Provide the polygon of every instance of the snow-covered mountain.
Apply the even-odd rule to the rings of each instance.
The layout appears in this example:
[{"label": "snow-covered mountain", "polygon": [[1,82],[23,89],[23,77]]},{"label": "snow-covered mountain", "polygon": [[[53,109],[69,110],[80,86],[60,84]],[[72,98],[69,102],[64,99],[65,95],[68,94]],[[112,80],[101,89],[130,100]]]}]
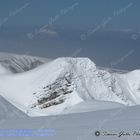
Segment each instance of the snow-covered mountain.
[{"label": "snow-covered mountain", "polygon": [[27,55],[21,55],[6,53],[0,53],[0,68],[2,64],[2,66],[3,66],[11,72],[14,73],[19,73],[27,71],[32,69],[40,65],[48,62],[52,60],[51,59],[45,58],[36,57]]},{"label": "snow-covered mountain", "polygon": [[[105,70],[98,68],[94,62],[87,58],[60,58],[53,60],[46,63],[44,62],[39,66],[33,69],[33,67],[24,72],[15,74],[11,73],[11,69],[9,70],[9,74],[3,65],[1,65],[0,69],[0,95],[1,95],[12,104],[27,114],[31,116],[43,116],[70,113],[75,112],[76,108],[80,106],[80,104],[85,105],[89,107],[98,101],[105,101],[110,102],[110,106],[114,106],[120,107],[120,104],[128,106],[140,104],[140,70],[133,71],[125,74],[111,73]],[[24,59],[28,62],[28,58]],[[112,102],[117,105],[112,105]],[[15,60],[19,61],[19,58]],[[93,103],[88,104],[90,102],[94,102]]]}]

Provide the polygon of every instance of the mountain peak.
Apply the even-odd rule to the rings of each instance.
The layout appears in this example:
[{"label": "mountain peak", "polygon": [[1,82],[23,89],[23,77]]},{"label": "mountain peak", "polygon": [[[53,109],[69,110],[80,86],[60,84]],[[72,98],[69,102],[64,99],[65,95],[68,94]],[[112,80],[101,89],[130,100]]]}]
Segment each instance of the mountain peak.
[{"label": "mountain peak", "polygon": [[[120,103],[126,105],[133,105],[140,104],[140,99],[139,95],[140,91],[140,86],[139,88],[140,83],[139,78],[136,78],[139,72],[133,72],[125,74],[119,74],[111,73],[105,70],[98,69],[93,61],[88,58],[80,57],[81,58],[67,57],[62,57],[51,61],[48,63],[44,63],[40,66],[26,72],[18,73],[18,74],[0,75],[0,94],[11,103],[24,112],[31,116],[54,115],[62,113],[65,110],[69,109],[73,106],[81,102],[96,101],[98,100],[103,101],[115,102]],[[1,66],[0,70],[4,69]],[[18,58],[16,62],[19,60]]]}]

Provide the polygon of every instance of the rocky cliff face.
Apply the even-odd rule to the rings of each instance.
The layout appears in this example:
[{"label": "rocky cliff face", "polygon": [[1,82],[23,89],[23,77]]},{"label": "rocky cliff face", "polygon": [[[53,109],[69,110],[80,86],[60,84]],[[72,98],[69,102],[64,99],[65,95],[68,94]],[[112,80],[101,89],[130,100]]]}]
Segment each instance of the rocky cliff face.
[{"label": "rocky cliff face", "polygon": [[41,109],[46,108],[51,106],[60,104],[64,102],[68,97],[69,94],[72,93],[75,88],[75,86],[72,80],[73,79],[73,75],[69,73],[64,74],[64,77],[59,77],[55,82],[44,87],[37,92],[33,93],[33,95],[37,102],[31,105],[31,108],[35,108],[37,107]]}]

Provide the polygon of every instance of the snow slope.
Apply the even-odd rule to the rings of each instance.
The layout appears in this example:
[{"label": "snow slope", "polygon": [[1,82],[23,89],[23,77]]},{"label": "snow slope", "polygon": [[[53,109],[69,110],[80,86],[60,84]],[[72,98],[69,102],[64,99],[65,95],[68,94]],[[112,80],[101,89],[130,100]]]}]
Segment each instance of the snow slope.
[{"label": "snow slope", "polygon": [[0,122],[4,121],[5,119],[16,118],[28,118],[28,116],[18,109],[11,104],[2,97],[0,95]]},{"label": "snow slope", "polygon": [[[0,129],[7,129],[5,130],[12,128],[12,130],[21,130],[25,129],[25,130],[29,129],[38,130],[47,130],[51,129],[55,131],[52,133],[52,136],[36,137],[5,137],[0,137],[0,139],[5,140],[139,140],[140,136],[135,134],[135,135],[132,134],[136,131],[139,132],[140,124],[140,106],[136,106],[134,107],[129,107],[116,109],[108,110],[97,111],[82,113],[63,115],[54,116],[40,117],[30,118],[16,119],[9,119],[2,122],[0,126]],[[119,133],[121,132],[124,131],[124,133],[130,133],[130,136],[126,136],[126,135],[119,137]],[[114,136],[110,135],[103,136],[104,132],[106,132],[110,134],[118,134]],[[95,136],[95,131],[99,131],[101,134],[99,137]]]},{"label": "snow slope", "polygon": [[0,74],[7,74],[12,73],[10,71],[0,64]]},{"label": "snow slope", "polygon": [[7,100],[21,110],[31,116],[41,116],[61,114],[68,110],[72,108],[76,105],[80,103],[92,101],[93,102],[97,100],[102,101],[108,101],[130,106],[140,104],[139,89],[140,80],[139,75],[139,70],[130,73],[122,74],[109,73],[108,71],[102,70],[97,68],[94,62],[87,58],[58,58],[58,59],[51,61],[33,69],[26,72],[14,74],[4,75],[0,75],[0,94]]},{"label": "snow slope", "polygon": [[104,110],[113,109],[126,107],[123,105],[118,103],[103,101],[98,101],[94,100],[96,101],[90,101],[82,102],[66,110],[63,114],[74,113],[89,112],[101,110]]}]

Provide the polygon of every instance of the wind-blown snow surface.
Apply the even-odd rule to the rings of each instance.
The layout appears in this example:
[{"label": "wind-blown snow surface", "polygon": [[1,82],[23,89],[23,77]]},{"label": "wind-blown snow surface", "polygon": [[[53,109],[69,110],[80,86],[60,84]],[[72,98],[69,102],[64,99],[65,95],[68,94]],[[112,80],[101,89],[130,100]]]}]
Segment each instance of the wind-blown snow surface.
[{"label": "wind-blown snow surface", "polygon": [[107,101],[117,103],[113,107],[117,107],[121,104],[126,105],[133,105],[140,104],[140,83],[139,70],[135,71],[125,74],[114,74],[107,71],[98,69],[93,61],[87,58],[58,58],[58,59],[51,61],[36,68],[23,73],[13,74],[0,74],[0,94],[11,103],[24,112],[31,116],[40,116],[53,115],[66,113],[73,113],[71,111],[77,104],[91,101],[93,102],[97,100],[102,101]]}]

